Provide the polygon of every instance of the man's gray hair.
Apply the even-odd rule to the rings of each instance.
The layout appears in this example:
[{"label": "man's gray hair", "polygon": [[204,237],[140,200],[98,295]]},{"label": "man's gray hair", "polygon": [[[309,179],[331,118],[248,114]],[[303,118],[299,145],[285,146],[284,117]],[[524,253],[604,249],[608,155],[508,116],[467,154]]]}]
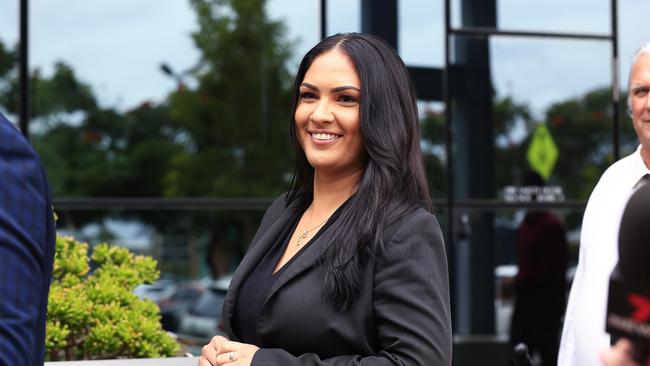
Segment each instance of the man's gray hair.
[{"label": "man's gray hair", "polygon": [[650,41],[639,48],[634,54],[632,58],[632,64],[633,66],[641,55],[650,53]]},{"label": "man's gray hair", "polygon": [[631,80],[632,72],[640,56],[647,54],[650,54],[650,41],[642,46],[633,54],[632,59],[632,63],[629,71],[628,80],[628,94],[627,99],[628,115],[632,116],[631,115]]}]

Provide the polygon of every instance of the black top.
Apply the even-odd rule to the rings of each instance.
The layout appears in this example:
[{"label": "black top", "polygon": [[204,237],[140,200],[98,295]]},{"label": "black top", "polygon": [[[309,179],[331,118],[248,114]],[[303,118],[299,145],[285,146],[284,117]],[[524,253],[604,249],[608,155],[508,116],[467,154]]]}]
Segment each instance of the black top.
[{"label": "black top", "polygon": [[265,301],[274,283],[280,276],[306,248],[335,222],[345,204],[344,202],[330,217],[322,228],[286,263],[275,274],[273,272],[285,251],[300,219],[306,208],[296,210],[269,250],[241,284],[236,301],[233,317],[232,328],[234,332],[242,342],[252,344],[260,344],[257,333],[257,321],[260,315]]}]

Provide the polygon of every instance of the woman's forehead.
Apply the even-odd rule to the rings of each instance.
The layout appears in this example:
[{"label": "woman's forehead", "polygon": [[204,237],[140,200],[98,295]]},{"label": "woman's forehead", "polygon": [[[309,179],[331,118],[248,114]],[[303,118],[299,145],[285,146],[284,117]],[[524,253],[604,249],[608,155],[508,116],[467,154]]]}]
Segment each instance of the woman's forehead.
[{"label": "woman's forehead", "polygon": [[356,69],[351,59],[348,55],[337,49],[333,49],[322,54],[316,57],[308,69],[303,80],[305,83],[310,80],[314,82],[325,81],[334,83],[339,82],[351,83],[358,87],[360,83]]}]

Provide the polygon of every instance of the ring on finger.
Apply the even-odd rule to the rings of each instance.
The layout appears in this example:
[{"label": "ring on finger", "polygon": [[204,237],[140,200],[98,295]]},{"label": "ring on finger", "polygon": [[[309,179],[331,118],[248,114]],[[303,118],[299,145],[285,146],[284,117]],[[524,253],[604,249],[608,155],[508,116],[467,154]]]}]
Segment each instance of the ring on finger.
[{"label": "ring on finger", "polygon": [[230,352],[228,357],[231,362],[236,360],[235,353],[236,352]]}]

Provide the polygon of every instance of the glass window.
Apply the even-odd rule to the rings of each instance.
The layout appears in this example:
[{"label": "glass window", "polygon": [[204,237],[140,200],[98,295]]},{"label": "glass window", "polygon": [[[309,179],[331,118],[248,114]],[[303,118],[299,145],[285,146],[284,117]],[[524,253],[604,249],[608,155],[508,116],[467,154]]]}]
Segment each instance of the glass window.
[{"label": "glass window", "polygon": [[550,0],[542,2],[525,2],[514,0],[498,0],[497,5],[497,16],[499,29],[508,30],[538,31],[547,32],[565,32],[599,34],[611,34],[610,7],[610,0],[582,0],[574,1]]},{"label": "glass window", "polygon": [[[531,167],[541,173],[550,185],[560,186],[566,198],[587,199],[603,171],[613,162],[611,74],[611,45],[607,42],[556,40],[541,40],[496,38],[491,41],[492,78],[496,93],[494,108],[497,190],[517,181],[517,175]],[[548,142],[538,129],[542,124],[548,132]]]},{"label": "glass window", "polygon": [[[510,0],[496,0],[496,17],[499,30],[511,30],[533,32],[545,32],[603,34],[609,34],[611,30],[610,9],[610,0],[582,0],[569,2],[558,0],[552,0],[541,2],[537,2]],[[464,0],[451,0],[452,25],[456,28],[461,27],[462,8],[460,4],[472,2]]]},{"label": "glass window", "polygon": [[[460,198],[502,198],[504,188],[520,182],[524,173],[530,169],[540,172],[549,186],[560,186],[565,199],[587,199],[601,174],[613,161],[610,47],[609,42],[506,38],[491,38],[487,51],[485,43],[456,36],[458,52],[455,56],[454,84],[455,96],[454,124],[455,178]],[[489,73],[486,62],[476,60],[477,55],[490,55]],[[492,129],[485,125],[485,113],[492,113]],[[489,84],[480,87],[478,81],[489,79]],[[492,105],[481,102],[491,97]],[[492,94],[485,92],[485,87],[492,88]]]},{"label": "glass window", "polygon": [[58,232],[63,235],[71,235],[81,241],[89,243],[91,247],[103,242],[127,248],[135,253],[153,256],[157,261],[163,277],[171,277],[180,279],[219,278],[233,273],[242,258],[256,231],[268,201],[261,201],[257,210],[244,209],[214,210],[184,210],[180,209],[168,210],[89,210],[60,208],[55,204]]},{"label": "glass window", "polygon": [[[457,334],[467,334],[483,332],[508,335],[514,303],[515,277],[520,270],[527,271],[527,259],[544,265],[547,274],[559,271],[558,289],[555,293],[562,308],[569,289],[577,261],[581,220],[583,212],[583,208],[541,209],[519,209],[461,208],[456,213],[458,225],[456,239],[453,243],[450,274],[453,281],[452,285],[455,290],[455,317]],[[532,238],[520,232],[523,226],[532,227],[540,220],[551,220],[561,227],[565,234],[564,237]],[[484,308],[480,304],[494,304],[493,312]],[[537,291],[538,287],[532,286],[526,291]],[[541,231],[529,230],[528,234]]]},{"label": "glass window", "polygon": [[86,2],[82,0],[67,1],[65,7],[45,0],[32,0],[30,4],[32,66],[39,69],[44,77],[56,73],[58,61],[69,66],[80,79],[90,85],[100,106],[115,107],[121,110],[129,110],[145,102],[161,102],[176,86],[176,82],[160,71],[160,63],[168,63],[178,74],[195,65],[201,55],[191,39],[191,33],[197,29],[196,16],[188,1],[160,2],[149,0],[134,2],[126,0]]},{"label": "glass window", "polygon": [[0,3],[0,112],[6,115],[16,126],[18,122],[17,113],[19,107],[17,99],[18,91],[11,83],[17,83],[18,77],[18,51],[19,29],[19,0],[10,0]]},{"label": "glass window", "polygon": [[267,9],[269,18],[283,23],[286,30],[286,38],[295,44],[291,57],[291,69],[292,77],[297,69],[302,58],[320,39],[320,1],[301,1],[297,2],[292,0],[269,0],[267,3]]},{"label": "glass window", "polygon": [[423,153],[430,193],[433,199],[438,200],[446,198],[446,185],[447,163],[445,114],[444,103],[436,102],[428,102],[420,101],[418,103],[420,120],[421,136],[421,148]]},{"label": "glass window", "polygon": [[444,36],[445,32],[444,23],[443,0],[437,0],[433,1],[427,0],[418,0],[414,1],[398,1],[398,46],[400,55],[408,66],[433,67],[444,67],[444,49],[445,45]]},{"label": "glass window", "polygon": [[99,196],[158,197],[209,196],[228,197],[273,197],[285,190],[292,168],[292,159],[286,133],[290,103],[292,43],[281,22],[267,17],[262,1],[255,7],[222,6],[212,1],[175,2],[162,5],[155,1],[131,2],[123,0],[88,4],[82,1],[72,2],[64,9],[45,1],[33,2],[33,63],[35,70],[33,86],[33,141],[44,161],[55,197],[95,197]]},{"label": "glass window", "polygon": [[361,32],[361,0],[325,0],[327,3],[327,31],[328,35],[344,32]]}]

